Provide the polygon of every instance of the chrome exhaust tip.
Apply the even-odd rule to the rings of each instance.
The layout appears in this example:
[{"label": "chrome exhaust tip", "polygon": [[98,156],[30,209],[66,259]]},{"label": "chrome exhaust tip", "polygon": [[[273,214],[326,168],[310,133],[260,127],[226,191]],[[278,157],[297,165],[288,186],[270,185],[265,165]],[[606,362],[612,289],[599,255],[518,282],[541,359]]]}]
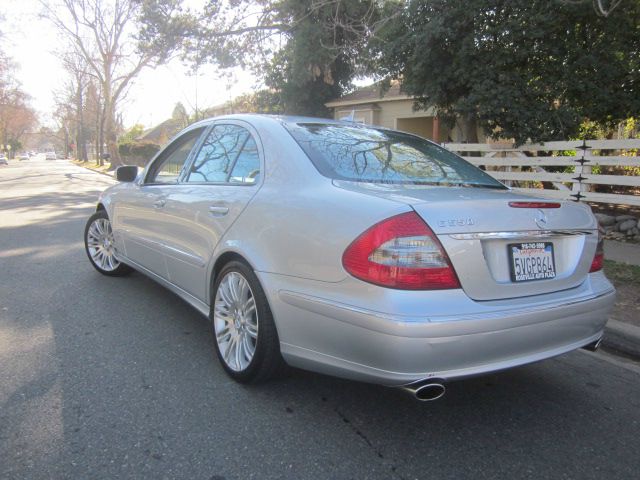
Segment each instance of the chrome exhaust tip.
[{"label": "chrome exhaust tip", "polygon": [[434,401],[444,396],[446,389],[444,385],[435,379],[431,379],[423,381],[400,387],[405,391],[411,395],[417,400],[423,402]]},{"label": "chrome exhaust tip", "polygon": [[583,349],[594,352],[595,351],[599,348],[602,342],[602,338],[601,336],[598,340],[582,347]]}]

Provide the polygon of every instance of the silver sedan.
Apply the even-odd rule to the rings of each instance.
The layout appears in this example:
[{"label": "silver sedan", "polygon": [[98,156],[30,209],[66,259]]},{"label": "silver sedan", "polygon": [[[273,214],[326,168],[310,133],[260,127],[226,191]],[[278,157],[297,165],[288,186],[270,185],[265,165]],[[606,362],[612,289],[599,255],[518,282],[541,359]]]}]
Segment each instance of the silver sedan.
[{"label": "silver sedan", "polygon": [[238,382],[258,382],[271,378],[287,365],[347,378],[405,388],[422,401],[442,396],[445,381],[491,372],[549,358],[582,347],[597,347],[616,293],[602,271],[602,243],[594,216],[586,204],[543,200],[516,193],[451,152],[413,135],[369,126],[309,118],[238,115],[205,120],[186,128],[139,173],[137,167],[121,167],[116,174],[121,183],[104,191],[85,229],[86,252],[94,267],[105,275],[123,275],[135,269],[161,283],[211,320],[217,355],[227,373]]}]

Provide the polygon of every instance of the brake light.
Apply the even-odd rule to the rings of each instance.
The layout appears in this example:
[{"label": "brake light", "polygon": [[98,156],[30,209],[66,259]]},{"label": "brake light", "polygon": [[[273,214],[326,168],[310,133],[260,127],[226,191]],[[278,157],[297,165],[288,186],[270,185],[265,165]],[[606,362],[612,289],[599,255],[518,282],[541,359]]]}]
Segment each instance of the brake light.
[{"label": "brake light", "polygon": [[537,209],[544,208],[560,208],[562,204],[555,202],[543,202],[537,201],[539,202],[531,201],[513,201],[509,202],[509,206],[513,208],[539,208]]},{"label": "brake light", "polygon": [[598,230],[598,241],[596,250],[589,272],[595,272],[600,270],[603,268],[604,256],[604,232],[603,230],[599,225]]},{"label": "brake light", "polygon": [[431,290],[460,288],[460,283],[447,255],[435,235],[424,221],[414,211],[389,218],[371,227],[357,238],[345,251],[342,258],[343,267],[353,276],[367,282],[391,288],[411,290]]}]

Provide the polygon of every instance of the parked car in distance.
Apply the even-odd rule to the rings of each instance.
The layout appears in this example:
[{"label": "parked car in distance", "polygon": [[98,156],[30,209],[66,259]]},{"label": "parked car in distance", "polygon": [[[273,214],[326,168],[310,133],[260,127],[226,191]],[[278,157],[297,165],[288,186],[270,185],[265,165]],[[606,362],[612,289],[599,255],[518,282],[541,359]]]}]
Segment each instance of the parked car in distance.
[{"label": "parked car in distance", "polygon": [[57,158],[57,156],[55,152],[51,151],[45,153],[45,160],[56,160]]},{"label": "parked car in distance", "polygon": [[139,172],[137,167],[121,167],[115,172],[120,183],[105,190],[85,228],[85,249],[92,266],[103,275],[120,276],[137,269],[168,288],[210,319],[216,353],[226,373],[239,382],[258,382],[273,377],[284,364],[350,379],[403,388],[422,401],[442,397],[446,382],[542,360],[582,347],[597,348],[616,292],[602,272],[603,250],[597,222],[587,205],[569,201],[551,201],[519,194],[446,149],[414,135],[371,126],[313,118],[236,115],[200,121],[184,130]]},{"label": "parked car in distance", "polygon": [[27,153],[23,152],[18,156],[18,160],[21,161],[28,160],[30,157]]}]

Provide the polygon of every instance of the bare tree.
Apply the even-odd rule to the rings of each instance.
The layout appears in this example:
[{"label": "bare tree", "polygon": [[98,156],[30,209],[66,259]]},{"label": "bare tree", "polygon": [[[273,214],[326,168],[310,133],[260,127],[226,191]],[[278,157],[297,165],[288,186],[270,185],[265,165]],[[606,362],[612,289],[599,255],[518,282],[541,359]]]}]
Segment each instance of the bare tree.
[{"label": "bare tree", "polygon": [[95,79],[90,78],[87,87],[85,95],[84,118],[86,119],[85,126],[85,138],[87,142],[92,142],[93,146],[92,150],[97,163],[100,164],[100,149],[103,144],[101,128],[101,121],[103,109],[99,86],[96,83]]},{"label": "bare tree", "polygon": [[73,104],[66,101],[62,101],[58,98],[57,103],[57,107],[53,114],[53,117],[59,126],[55,135],[58,142],[62,144],[62,147],[64,158],[68,158],[69,156],[71,133],[74,129],[74,125]]},{"label": "bare tree", "polygon": [[4,146],[10,145],[13,153],[15,154],[15,150],[21,147],[23,136],[37,124],[37,118],[35,113],[29,104],[30,98],[22,89],[21,85],[16,79],[14,62],[0,50],[0,144]]},{"label": "bare tree", "polygon": [[64,116],[69,120],[68,127],[73,136],[76,147],[76,157],[80,160],[87,161],[87,156],[86,140],[87,127],[85,118],[86,102],[86,92],[91,77],[88,71],[88,66],[82,55],[77,52],[74,45],[72,45],[68,51],[61,55],[61,60],[64,68],[68,75],[68,79],[58,97],[57,102],[59,106],[59,110],[63,109],[67,111]]},{"label": "bare tree", "polygon": [[166,43],[160,44],[147,44],[145,49],[139,49],[135,33],[135,23],[140,14],[143,2],[135,0],[61,0],[56,4],[45,0],[40,0],[45,16],[70,40],[78,54],[86,64],[87,72],[96,79],[102,98],[102,108],[101,129],[104,133],[103,140],[110,156],[112,169],[121,164],[117,146],[117,123],[118,103],[124,96],[133,79],[146,67],[153,67],[165,60],[174,47]]}]

